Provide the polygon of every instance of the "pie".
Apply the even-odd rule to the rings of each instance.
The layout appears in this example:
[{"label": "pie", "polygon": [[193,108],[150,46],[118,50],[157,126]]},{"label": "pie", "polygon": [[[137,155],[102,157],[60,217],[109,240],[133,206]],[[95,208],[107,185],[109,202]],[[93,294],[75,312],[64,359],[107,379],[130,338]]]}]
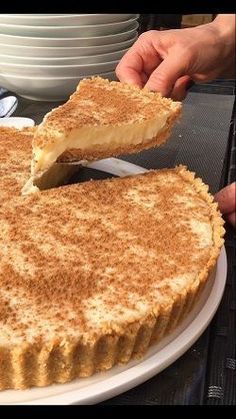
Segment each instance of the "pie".
[{"label": "pie", "polygon": [[0,273],[0,389],[20,389],[66,382],[112,368],[115,364],[126,363],[132,358],[141,358],[152,344],[159,341],[178,325],[195,304],[214,270],[223,242],[224,231],[222,218],[205,184],[182,165],[173,169],[155,170],[135,176],[86,182],[49,189],[22,197],[20,191],[27,178],[31,157],[31,144],[35,129],[18,131],[10,128],[0,129]]}]

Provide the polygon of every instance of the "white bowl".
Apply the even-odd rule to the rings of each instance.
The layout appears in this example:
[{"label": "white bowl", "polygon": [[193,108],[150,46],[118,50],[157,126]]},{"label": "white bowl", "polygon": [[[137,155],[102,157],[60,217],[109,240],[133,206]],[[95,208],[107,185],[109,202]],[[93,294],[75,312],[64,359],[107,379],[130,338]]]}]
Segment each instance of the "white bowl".
[{"label": "white bowl", "polygon": [[73,57],[94,55],[110,53],[121,50],[129,48],[137,39],[137,35],[132,38],[126,41],[112,44],[105,45],[101,45],[78,47],[36,47],[21,45],[0,44],[0,54],[13,55],[18,55],[24,57],[48,57],[52,58],[61,57]]},{"label": "white bowl", "polygon": [[[70,57],[51,58],[35,57],[14,56],[8,55],[4,55],[0,54],[0,63],[4,62],[5,63],[16,64],[44,66],[45,65],[55,66],[70,65],[79,65],[99,63],[104,63],[112,61],[120,60],[124,54],[129,50],[125,49],[126,50],[116,51],[111,53],[86,56]],[[1,70],[1,63],[0,65],[0,72]]]},{"label": "white bowl", "polygon": [[0,14],[0,22],[7,24],[32,25],[51,26],[51,25],[58,26],[58,25],[63,26],[83,25],[102,24],[106,23],[119,22],[139,17],[139,14],[64,14],[60,15],[46,14]]},{"label": "white bowl", "polygon": [[105,24],[94,25],[72,26],[38,26],[36,25],[32,26],[22,25],[4,24],[0,23],[0,33],[4,34],[20,36],[41,37],[65,38],[88,37],[92,37],[110,35],[130,30],[137,29],[137,23],[136,19],[132,19],[122,22],[117,22]]},{"label": "white bowl", "polygon": [[0,44],[20,45],[44,47],[84,47],[100,45],[105,45],[123,42],[134,38],[137,34],[138,23],[136,21],[136,29],[111,35],[101,36],[96,37],[76,38],[48,38],[34,37],[20,36],[1,34],[0,32]]},{"label": "white bowl", "polygon": [[114,71],[119,61],[120,60],[113,61],[102,63],[71,65],[52,66],[46,65],[30,65],[18,64],[6,63],[0,62],[0,75],[5,73],[11,75],[21,76],[36,77],[75,77],[83,75],[87,76],[96,73],[102,73],[107,72]]},{"label": "white bowl", "polygon": [[[17,94],[28,99],[42,101],[60,101],[65,100],[75,91],[78,84],[80,80],[86,77],[86,75],[82,75],[78,77],[63,77],[59,78],[51,77],[48,78],[26,77],[15,76],[6,74],[0,74],[0,85]],[[106,73],[95,73],[92,75],[99,75],[110,80],[117,80],[115,72],[108,72]]]}]

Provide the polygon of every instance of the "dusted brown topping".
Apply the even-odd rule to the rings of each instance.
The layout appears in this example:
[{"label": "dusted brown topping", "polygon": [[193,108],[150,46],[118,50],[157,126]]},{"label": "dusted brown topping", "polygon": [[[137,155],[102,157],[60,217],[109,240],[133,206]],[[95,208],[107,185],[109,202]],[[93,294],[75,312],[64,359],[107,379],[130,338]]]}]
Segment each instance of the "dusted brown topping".
[{"label": "dusted brown topping", "polygon": [[[6,174],[12,172],[20,173],[24,171],[27,165],[29,166],[32,153],[32,138],[36,128],[29,128],[21,130],[18,130],[14,128],[4,127],[0,127],[0,145],[1,151],[0,166],[0,170],[5,171]],[[1,180],[4,184],[4,178],[3,180],[1,176]]]},{"label": "dusted brown topping", "polygon": [[[38,328],[38,317],[59,333],[61,326],[90,330],[91,325],[85,314],[87,309],[93,310],[93,303],[100,294],[103,299],[103,309],[108,311],[118,302],[121,309],[134,309],[138,303],[129,297],[134,293],[139,300],[145,299],[145,303],[156,304],[154,291],[158,286],[160,294],[171,299],[172,289],[171,279],[185,277],[183,286],[186,287],[186,275],[190,274],[190,283],[206,265],[212,254],[212,228],[214,217],[218,217],[215,206],[207,195],[201,195],[197,189],[198,182],[185,177],[185,168],[155,171],[142,175],[120,179],[91,182],[49,190],[26,198],[16,197],[9,206],[4,205],[0,209],[1,290],[10,290],[11,298],[19,296],[22,303],[22,311],[32,310],[38,315],[25,322],[25,329]],[[199,235],[190,225],[193,220],[209,227],[208,243],[202,247]],[[8,314],[4,321],[15,328],[15,319]],[[47,335],[47,327],[42,326],[42,333]]]},{"label": "dusted brown topping", "polygon": [[1,204],[12,197],[20,194],[21,189],[27,179],[30,168],[30,163],[32,155],[32,140],[36,127],[19,130],[14,128],[4,127],[0,127],[0,148],[1,152],[0,161],[0,194]]},{"label": "dusted brown topping", "polygon": [[136,87],[118,82],[110,82],[99,77],[94,77],[90,79],[85,79],[80,82],[76,91],[70,98],[68,102],[54,110],[47,118],[47,123],[59,128],[63,127],[66,129],[77,128],[86,125],[92,126],[100,124],[109,125],[118,125],[122,123],[138,122],[150,119],[155,118],[158,112],[168,111],[173,102],[170,99],[162,98],[160,94],[147,91],[145,89],[141,90]]}]

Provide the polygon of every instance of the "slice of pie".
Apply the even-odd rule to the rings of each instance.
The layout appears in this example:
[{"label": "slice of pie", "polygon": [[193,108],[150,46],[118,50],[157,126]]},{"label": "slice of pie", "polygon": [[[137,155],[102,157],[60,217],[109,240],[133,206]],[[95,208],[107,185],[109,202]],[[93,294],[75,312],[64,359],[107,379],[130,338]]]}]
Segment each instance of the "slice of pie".
[{"label": "slice of pie", "polygon": [[[99,181],[94,181],[51,189],[24,197],[11,190],[11,200],[1,198],[7,189],[0,188],[0,306],[0,389],[19,389],[65,382],[111,368],[114,364],[127,363],[132,357],[140,358],[145,354],[150,345],[158,341],[176,327],[192,308],[215,268],[217,259],[223,242],[223,220],[206,186],[183,166],[175,169],[153,171],[137,176]],[[28,169],[23,165],[17,171],[13,160],[9,159],[8,172],[17,180],[20,174],[22,181]],[[2,172],[1,185],[8,184],[8,175]],[[0,162],[6,157],[0,152]]]},{"label": "slice of pie", "polygon": [[33,143],[32,176],[38,176],[52,165],[55,161],[91,160],[135,152],[161,144],[169,137],[172,126],[180,114],[182,104],[162,97],[159,93],[155,93],[129,85],[96,77],[85,79],[80,82],[76,91],[65,104],[54,109],[45,116],[43,121],[36,130]]}]

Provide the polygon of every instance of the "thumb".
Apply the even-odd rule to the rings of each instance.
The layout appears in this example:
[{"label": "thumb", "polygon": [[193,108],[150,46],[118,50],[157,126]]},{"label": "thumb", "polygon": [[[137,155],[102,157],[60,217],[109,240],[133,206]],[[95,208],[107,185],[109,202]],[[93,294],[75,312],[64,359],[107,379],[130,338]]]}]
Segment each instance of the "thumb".
[{"label": "thumb", "polygon": [[189,76],[186,75],[179,78],[176,82],[170,96],[175,101],[181,101],[186,97],[187,93],[187,89],[191,87],[192,83],[193,85],[194,83]]},{"label": "thumb", "polygon": [[218,203],[219,209],[223,214],[229,214],[234,212],[235,214],[236,208],[236,182],[231,183],[233,184],[228,185],[215,194],[215,199]]},{"label": "thumb", "polygon": [[150,76],[148,81],[145,86],[147,89],[160,92],[164,96],[169,96],[171,93],[174,86],[176,82],[180,77],[184,75],[185,66],[183,60],[179,57],[174,56],[170,55],[164,59],[158,67],[154,70]]}]

